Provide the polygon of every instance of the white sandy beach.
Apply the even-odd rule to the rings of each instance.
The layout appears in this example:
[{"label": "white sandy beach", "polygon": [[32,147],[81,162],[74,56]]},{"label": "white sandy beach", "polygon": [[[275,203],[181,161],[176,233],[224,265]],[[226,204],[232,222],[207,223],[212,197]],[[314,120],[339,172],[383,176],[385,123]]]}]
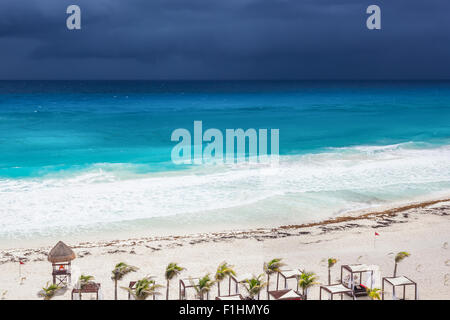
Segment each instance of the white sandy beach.
[{"label": "white sandy beach", "polygon": [[[256,275],[262,273],[263,262],[276,257],[282,257],[288,268],[298,268],[317,273],[322,284],[327,282],[326,258],[337,257],[338,263],[332,270],[333,279],[338,280],[341,265],[358,263],[379,265],[383,276],[392,276],[394,264],[394,254],[400,251],[408,251],[412,255],[399,264],[398,275],[405,275],[418,283],[419,299],[450,299],[450,200],[436,203],[429,203],[369,214],[358,218],[350,217],[310,225],[214,233],[195,234],[183,236],[152,237],[123,240],[72,243],[63,239],[57,239],[43,247],[14,248],[14,243],[11,248],[0,251],[0,298],[5,299],[39,299],[37,294],[41,287],[51,280],[51,266],[45,255],[58,240],[63,240],[75,250],[77,257],[73,262],[74,269],[93,276],[101,284],[103,299],[113,299],[113,283],[110,278],[112,269],[116,263],[123,261],[141,268],[138,272],[129,275],[118,285],[127,286],[129,281],[152,275],[156,277],[158,283],[165,284],[164,269],[169,262],[176,262],[188,269],[181,274],[183,278],[202,276],[207,273],[214,274],[218,264],[223,261],[233,264],[237,273],[252,273]],[[170,299],[178,299],[178,278],[170,286]],[[319,291],[317,285],[309,293],[309,299],[318,299]],[[53,299],[70,299],[70,289],[61,293]],[[127,299],[127,293],[119,288],[119,299]],[[19,258],[26,262],[21,267],[22,281],[19,277]],[[217,288],[212,289],[210,300],[217,294]],[[272,277],[271,288],[274,288],[276,277]],[[387,289],[386,299],[392,298]],[[295,286],[292,279],[289,286]],[[375,238],[374,232],[381,234]],[[157,299],[165,299],[164,294]],[[228,288],[225,282],[222,288]],[[241,288],[241,293],[245,293],[245,289]],[[93,298],[86,294],[84,298]]]}]

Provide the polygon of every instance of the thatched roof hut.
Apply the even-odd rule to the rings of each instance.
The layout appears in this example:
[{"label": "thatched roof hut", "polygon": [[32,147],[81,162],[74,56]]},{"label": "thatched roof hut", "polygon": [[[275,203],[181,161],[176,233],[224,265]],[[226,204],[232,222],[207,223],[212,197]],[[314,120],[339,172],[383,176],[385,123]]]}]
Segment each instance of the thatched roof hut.
[{"label": "thatched roof hut", "polygon": [[53,263],[66,262],[70,261],[76,258],[75,254],[71,248],[61,241],[59,241],[50,251],[48,255],[48,261]]}]

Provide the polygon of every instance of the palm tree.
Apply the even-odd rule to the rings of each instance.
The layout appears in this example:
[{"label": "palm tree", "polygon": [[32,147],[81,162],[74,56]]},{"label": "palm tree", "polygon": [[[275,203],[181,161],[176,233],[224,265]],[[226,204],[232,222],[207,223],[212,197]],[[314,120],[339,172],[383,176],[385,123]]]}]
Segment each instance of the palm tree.
[{"label": "palm tree", "polygon": [[94,281],[94,276],[88,275],[82,275],[79,277],[80,287],[81,288],[82,288],[87,284],[91,282],[93,279]]},{"label": "palm tree", "polygon": [[166,300],[168,300],[169,294],[169,288],[170,280],[177,276],[181,273],[181,271],[185,270],[185,268],[178,266],[177,263],[169,263],[167,267],[166,268],[165,274],[165,278],[167,282],[166,291]]},{"label": "palm tree", "polygon": [[232,275],[236,275],[235,271],[233,270],[234,266],[227,264],[227,262],[222,262],[218,267],[215,276],[215,280],[217,281],[218,289],[218,296],[220,296],[220,282],[224,280],[226,278],[224,277],[229,277]]},{"label": "palm tree", "polygon": [[134,288],[124,287],[121,288],[127,291],[137,300],[144,300],[148,298],[150,296],[154,296],[160,294],[157,290],[157,289],[163,287],[160,285],[156,284],[152,277],[145,277],[142,279],[137,281]]},{"label": "palm tree", "polygon": [[395,260],[394,275],[392,276],[396,277],[397,271],[397,267],[398,263],[399,263],[405,258],[410,256],[410,253],[406,252],[400,252],[395,256]]},{"label": "palm tree", "polygon": [[367,288],[366,290],[369,297],[373,300],[381,300],[381,299],[380,292],[381,294],[381,289],[377,288],[372,288],[374,289]]},{"label": "palm tree", "polygon": [[335,258],[329,258],[328,261],[328,285],[331,285],[331,268],[337,263],[337,259]]},{"label": "palm tree", "polygon": [[267,275],[267,299],[269,299],[269,289],[270,279],[270,275],[276,272],[279,272],[281,267],[285,265],[285,264],[280,261],[283,259],[279,258],[275,258],[266,263],[264,263],[264,271]]},{"label": "palm tree", "polygon": [[254,300],[255,296],[259,296],[260,293],[267,284],[268,283],[263,282],[262,277],[263,279],[264,274],[260,274],[260,275],[256,277],[254,276],[250,279],[246,279],[245,282],[246,286],[245,287],[249,295],[249,299]]},{"label": "palm tree", "polygon": [[198,282],[199,283],[193,284],[194,289],[195,289],[200,300],[204,300],[204,294],[210,291],[213,286],[215,282],[215,281],[210,278],[210,274],[206,274],[206,275],[199,279]]},{"label": "palm tree", "polygon": [[114,282],[114,299],[117,300],[117,287],[118,281],[122,279],[126,274],[133,272],[137,272],[138,268],[127,264],[123,262],[121,262],[115,265],[111,278]]},{"label": "palm tree", "polygon": [[39,293],[39,296],[43,297],[45,301],[46,300],[50,300],[55,294],[61,287],[55,284],[53,284],[49,285],[48,281],[45,288],[44,286],[42,289],[42,292]]},{"label": "palm tree", "polygon": [[81,301],[82,294],[81,290],[83,289],[85,285],[86,285],[94,280],[94,276],[88,275],[82,275],[79,277],[80,289],[79,296]]},{"label": "palm tree", "polygon": [[299,285],[302,289],[302,295],[305,300],[307,300],[307,290],[311,287],[319,283],[316,281],[318,278],[315,273],[302,271],[302,272],[299,278]]}]

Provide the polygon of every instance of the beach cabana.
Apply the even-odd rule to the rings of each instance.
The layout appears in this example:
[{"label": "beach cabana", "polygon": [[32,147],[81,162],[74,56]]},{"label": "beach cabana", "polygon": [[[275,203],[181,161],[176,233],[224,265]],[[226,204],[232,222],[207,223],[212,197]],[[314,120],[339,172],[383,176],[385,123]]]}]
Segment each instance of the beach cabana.
[{"label": "beach cabana", "polygon": [[284,283],[284,289],[288,289],[288,285],[287,281],[290,279],[295,279],[296,281],[296,291],[298,291],[299,287],[298,289],[299,283],[298,285],[298,280],[301,275],[301,274],[300,270],[280,270],[277,274],[277,282],[276,289],[279,290],[279,285],[280,275]]},{"label": "beach cabana", "polygon": [[319,296],[319,300],[322,300],[322,290],[327,292],[328,294],[329,292],[330,299],[333,300],[334,295],[340,294],[339,295],[341,296],[341,300],[343,300],[343,295],[345,294],[350,295],[355,301],[355,297],[354,293],[352,289],[348,288],[341,284],[336,284],[332,285],[320,286]]},{"label": "beach cabana", "polygon": [[298,293],[298,292],[291,289],[286,289],[282,290],[279,290],[269,291],[269,296],[275,300],[302,300],[302,295]]},{"label": "beach cabana", "polygon": [[417,300],[417,283],[405,276],[401,276],[397,277],[383,277],[382,282],[382,300],[384,300],[385,285],[385,281],[386,282],[392,286],[392,295],[394,299],[396,299],[395,292],[395,288],[398,287],[403,287],[403,300],[406,300],[406,287],[411,286],[415,287],[414,288],[414,300]]},{"label": "beach cabana", "polygon": [[99,295],[100,287],[101,287],[100,283],[88,282],[90,283],[85,284],[80,288],[76,288],[72,289],[71,296],[72,301],[76,296],[76,300],[81,300],[83,292],[84,293],[95,293],[96,295],[96,300],[99,300]]},{"label": "beach cabana", "polygon": [[48,255],[48,261],[52,263],[52,268],[53,284],[61,285],[66,286],[71,280],[71,261],[77,257],[71,248],[61,241],[59,241],[50,251]]},{"label": "beach cabana", "polygon": [[231,293],[232,282],[235,289],[235,293],[238,294],[239,292],[239,284],[245,283],[244,282],[248,279],[254,278],[252,277],[254,276],[250,273],[246,273],[242,274],[239,274],[235,276],[233,275],[230,276],[229,281],[229,296]]},{"label": "beach cabana", "polygon": [[[186,289],[195,287],[195,284],[199,282],[200,278],[185,278],[179,280],[179,300],[186,300]],[[206,300],[209,300],[209,292],[207,292],[206,295]]]},{"label": "beach cabana", "polygon": [[[372,290],[373,286],[375,274],[375,267],[362,264],[356,264],[352,265],[341,265],[341,282],[345,288],[351,289],[356,297],[367,296],[366,288],[368,287]],[[368,285],[363,285],[362,282],[365,274],[367,278]]]},{"label": "beach cabana", "polygon": [[244,300],[244,299],[241,294],[234,294],[236,295],[222,296],[218,296],[214,299],[217,300],[225,300],[223,301],[230,300]]}]

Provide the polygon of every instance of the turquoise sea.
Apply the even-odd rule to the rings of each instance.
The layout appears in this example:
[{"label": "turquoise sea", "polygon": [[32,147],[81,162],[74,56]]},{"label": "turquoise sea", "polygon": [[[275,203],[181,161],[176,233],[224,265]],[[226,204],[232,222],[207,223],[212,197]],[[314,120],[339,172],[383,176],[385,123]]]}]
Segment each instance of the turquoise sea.
[{"label": "turquoise sea", "polygon": [[[140,229],[149,233],[240,228],[298,223],[321,220],[346,211],[368,208],[398,202],[450,194],[450,82],[413,82],[199,81],[0,81],[0,239],[21,239],[29,237]],[[176,165],[171,162],[171,151],[175,143],[170,140],[171,132],[179,127],[193,130],[194,120],[202,120],[204,129],[251,128],[280,129],[280,164],[276,165],[243,163],[232,165]]]}]

